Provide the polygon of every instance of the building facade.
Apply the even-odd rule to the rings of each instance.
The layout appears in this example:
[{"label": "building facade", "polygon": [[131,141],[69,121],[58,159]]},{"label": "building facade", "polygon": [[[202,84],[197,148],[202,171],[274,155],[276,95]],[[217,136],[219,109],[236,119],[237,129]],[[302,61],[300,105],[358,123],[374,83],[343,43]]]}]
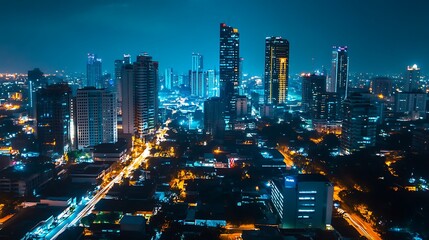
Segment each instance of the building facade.
[{"label": "building facade", "polygon": [[325,230],[330,227],[332,218],[333,196],[333,186],[323,175],[305,174],[294,176],[286,176],[280,179],[276,180],[270,182],[271,188],[271,200],[277,213],[281,220],[279,227],[285,229],[295,229],[316,228]]},{"label": "building facade", "polygon": [[77,90],[76,103],[77,124],[78,144],[78,149],[82,149],[94,146],[103,143],[113,143],[117,141],[117,122],[116,99],[116,94],[104,89],[97,89],[93,87],[89,87]]},{"label": "building facade", "polygon": [[122,67],[121,74],[121,80],[122,102],[121,100],[122,108],[122,130],[124,134],[129,134],[134,135],[136,131],[135,124],[135,113],[134,80],[134,70],[133,65],[127,64]]},{"label": "building facade", "polygon": [[71,126],[71,88],[66,84],[58,84],[54,85],[50,85],[37,91],[37,137],[40,144],[40,150],[42,155],[46,155],[48,152],[57,153],[61,156],[71,148],[71,140],[70,142]]},{"label": "building facade", "polygon": [[343,102],[344,114],[342,126],[342,132],[340,140],[343,154],[349,154],[366,148],[375,146],[376,138],[377,123],[378,119],[376,107],[371,102],[370,98],[366,97],[359,93],[353,93]]}]

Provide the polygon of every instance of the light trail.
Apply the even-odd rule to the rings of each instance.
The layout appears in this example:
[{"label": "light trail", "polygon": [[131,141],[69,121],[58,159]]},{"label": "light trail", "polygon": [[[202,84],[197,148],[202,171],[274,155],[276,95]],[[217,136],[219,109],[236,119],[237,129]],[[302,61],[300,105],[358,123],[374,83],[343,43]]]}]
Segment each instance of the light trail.
[{"label": "light trail", "polygon": [[64,220],[65,224],[61,228],[56,231],[53,231],[57,228],[52,229],[51,232],[45,236],[49,239],[55,239],[68,228],[75,225],[84,217],[90,213],[98,202],[105,197],[105,195],[114,185],[122,180],[124,176],[128,176],[130,172],[139,167],[143,162],[147,160],[147,158],[150,154],[150,148],[148,143],[147,147],[140,156],[134,159],[128,166],[124,167],[118,175],[102,188],[85,204],[85,207],[78,212],[72,215],[76,215],[73,219],[70,215],[69,219]]}]

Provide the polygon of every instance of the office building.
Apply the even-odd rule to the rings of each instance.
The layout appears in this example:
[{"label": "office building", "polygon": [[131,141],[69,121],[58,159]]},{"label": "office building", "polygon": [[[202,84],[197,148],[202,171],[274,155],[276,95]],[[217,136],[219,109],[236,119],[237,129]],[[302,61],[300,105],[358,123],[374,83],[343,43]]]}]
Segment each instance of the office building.
[{"label": "office building", "polygon": [[130,55],[128,54],[124,54],[122,60],[115,60],[114,65],[114,75],[115,73],[114,80],[115,78],[114,84],[116,89],[118,104],[118,112],[121,116],[122,112],[122,85],[121,81],[122,73],[122,69],[126,64],[130,64]]},{"label": "office building", "polygon": [[129,134],[134,135],[136,131],[135,124],[135,104],[134,89],[135,91],[134,84],[134,69],[132,64],[125,64],[122,68],[121,75],[121,79],[122,103],[121,101],[122,107],[122,132],[125,134]]},{"label": "office building", "polygon": [[232,130],[232,125],[234,121],[235,114],[236,100],[236,96],[238,95],[239,73],[239,34],[238,29],[227,25],[224,23],[220,23],[220,63],[219,67],[220,85],[220,97],[224,104],[225,110],[224,109],[225,122],[228,128]]},{"label": "office building", "polygon": [[47,80],[45,77],[43,72],[38,68],[34,68],[33,70],[29,70],[28,73],[28,81],[30,81],[32,82],[35,89],[37,89],[43,87],[47,85]]},{"label": "office building", "polygon": [[218,97],[219,95],[219,82],[218,75],[215,70],[208,70],[207,73],[207,97]]},{"label": "office building", "polygon": [[204,101],[204,129],[205,133],[210,135],[215,138],[222,137],[225,129],[225,125],[223,115],[223,105],[222,100],[218,97],[213,97]]},{"label": "office building", "polygon": [[106,90],[107,89],[97,89],[94,87],[86,87],[77,91],[76,102],[78,145],[78,149],[82,149],[94,146],[103,143],[113,143],[117,141],[117,127],[116,94]]},{"label": "office building", "polygon": [[349,97],[343,102],[344,114],[342,126],[342,132],[340,140],[342,152],[345,154],[349,154],[366,148],[375,146],[377,121],[378,121],[377,110],[375,106],[371,102],[370,98],[366,97],[360,93],[351,93]]},{"label": "office building", "polygon": [[336,92],[342,101],[347,97],[348,85],[348,79],[349,63],[348,50],[347,46],[342,46],[338,47],[334,46],[332,51],[331,72],[329,80],[327,84],[327,92]]},{"label": "office building", "polygon": [[265,74],[264,85],[265,103],[268,104],[275,104],[273,105],[285,104],[287,100],[288,88],[289,59],[289,42],[285,39],[280,38],[282,37],[267,37],[265,41]]},{"label": "office building", "polygon": [[333,121],[338,120],[338,117],[340,105],[338,97],[336,93],[332,93],[327,92],[320,94],[319,93],[316,97],[316,101],[314,105],[312,116],[313,120],[318,119],[322,120]]},{"label": "office building", "polygon": [[164,72],[164,88],[170,90],[173,88],[174,84],[174,78],[173,69],[171,68],[166,68]]},{"label": "office building", "polygon": [[415,64],[412,66],[408,66],[407,69],[406,75],[404,80],[404,84],[402,90],[404,92],[415,92],[421,89],[422,89],[421,83],[420,80],[420,68]]},{"label": "office building", "polygon": [[71,148],[70,136],[71,118],[70,108],[71,98],[71,88],[66,84],[59,84],[55,85],[50,85],[37,91],[37,107],[37,137],[40,144],[40,151],[42,155],[50,155],[55,153],[62,155]]},{"label": "office building", "polygon": [[203,56],[198,53],[192,53],[192,57],[191,72],[198,72],[203,70]]},{"label": "office building", "polygon": [[28,72],[28,77],[27,81],[28,85],[28,114],[30,118],[35,118],[36,111],[35,100],[37,90],[41,88],[42,87],[46,86],[47,82],[43,72],[38,68],[34,68],[36,69],[30,70]]},{"label": "office building", "polygon": [[420,92],[399,92],[395,94],[395,112],[398,118],[403,118],[409,120],[413,120],[426,119],[426,112],[427,102],[428,98],[426,93]]},{"label": "office building", "polygon": [[302,108],[303,112],[307,112],[312,119],[316,115],[318,102],[321,97],[320,95],[326,93],[326,77],[323,75],[319,75],[307,73],[307,74],[303,73],[305,74],[301,74],[302,86]]},{"label": "office building", "polygon": [[101,88],[104,87],[103,81],[102,70],[102,60],[92,53],[88,53],[87,60],[87,73],[86,78],[87,76],[87,82],[86,86],[91,87]]},{"label": "office building", "polygon": [[393,89],[392,80],[387,77],[377,77],[372,79],[371,78],[370,89],[371,93],[383,99],[389,99],[392,97],[393,93]]},{"label": "office building", "polygon": [[207,76],[207,72],[201,71],[193,71],[195,72],[190,72],[190,77],[191,81],[190,85],[191,89],[191,94],[198,97],[205,98],[207,97],[207,90],[208,86],[207,85],[208,81]]},{"label": "office building", "polygon": [[152,60],[152,57],[145,53],[138,56],[133,65],[134,79],[134,86],[130,86],[134,88],[135,126],[138,138],[143,138],[149,134],[155,133],[158,120],[158,62]]},{"label": "office building", "polygon": [[279,227],[283,229],[298,229],[315,228],[324,230],[330,228],[331,224],[333,203],[333,186],[323,175],[307,174],[301,174],[294,176],[286,176],[280,179],[276,179],[270,182],[271,188],[271,200],[277,213],[280,218],[280,223]]}]

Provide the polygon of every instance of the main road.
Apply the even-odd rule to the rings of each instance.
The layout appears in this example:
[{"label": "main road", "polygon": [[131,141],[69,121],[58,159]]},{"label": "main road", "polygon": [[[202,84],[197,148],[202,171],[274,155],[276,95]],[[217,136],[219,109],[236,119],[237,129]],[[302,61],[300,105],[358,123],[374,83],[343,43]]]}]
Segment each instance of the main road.
[{"label": "main road", "polygon": [[133,159],[131,163],[123,168],[118,175],[109,182],[99,189],[99,191],[89,200],[84,202],[80,205],[78,205],[74,212],[69,217],[65,219],[58,225],[55,228],[51,229],[45,237],[45,239],[55,239],[69,227],[76,225],[82,218],[90,213],[94,207],[101,199],[105,197],[106,193],[113,187],[115,183],[119,183],[124,177],[129,175],[132,171],[136,169],[145,161],[150,154],[150,147],[148,143],[146,149],[137,158]]}]

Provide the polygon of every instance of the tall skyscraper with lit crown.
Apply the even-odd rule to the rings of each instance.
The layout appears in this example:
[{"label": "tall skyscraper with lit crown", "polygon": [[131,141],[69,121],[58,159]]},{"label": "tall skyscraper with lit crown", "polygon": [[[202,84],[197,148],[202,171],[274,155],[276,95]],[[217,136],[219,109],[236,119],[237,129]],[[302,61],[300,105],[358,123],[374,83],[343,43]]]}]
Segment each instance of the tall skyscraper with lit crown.
[{"label": "tall skyscraper with lit crown", "polygon": [[268,104],[272,104],[276,105],[281,104],[285,104],[287,100],[288,88],[289,57],[289,42],[281,37],[267,37],[265,43],[265,79],[264,88],[265,102]]},{"label": "tall skyscraper with lit crown", "polygon": [[219,68],[220,82],[220,97],[225,107],[225,117],[226,123],[229,127],[234,122],[235,114],[236,100],[236,96],[240,93],[238,92],[239,76],[240,71],[239,68],[239,34],[238,29],[227,25],[224,23],[220,23],[220,64]]}]

